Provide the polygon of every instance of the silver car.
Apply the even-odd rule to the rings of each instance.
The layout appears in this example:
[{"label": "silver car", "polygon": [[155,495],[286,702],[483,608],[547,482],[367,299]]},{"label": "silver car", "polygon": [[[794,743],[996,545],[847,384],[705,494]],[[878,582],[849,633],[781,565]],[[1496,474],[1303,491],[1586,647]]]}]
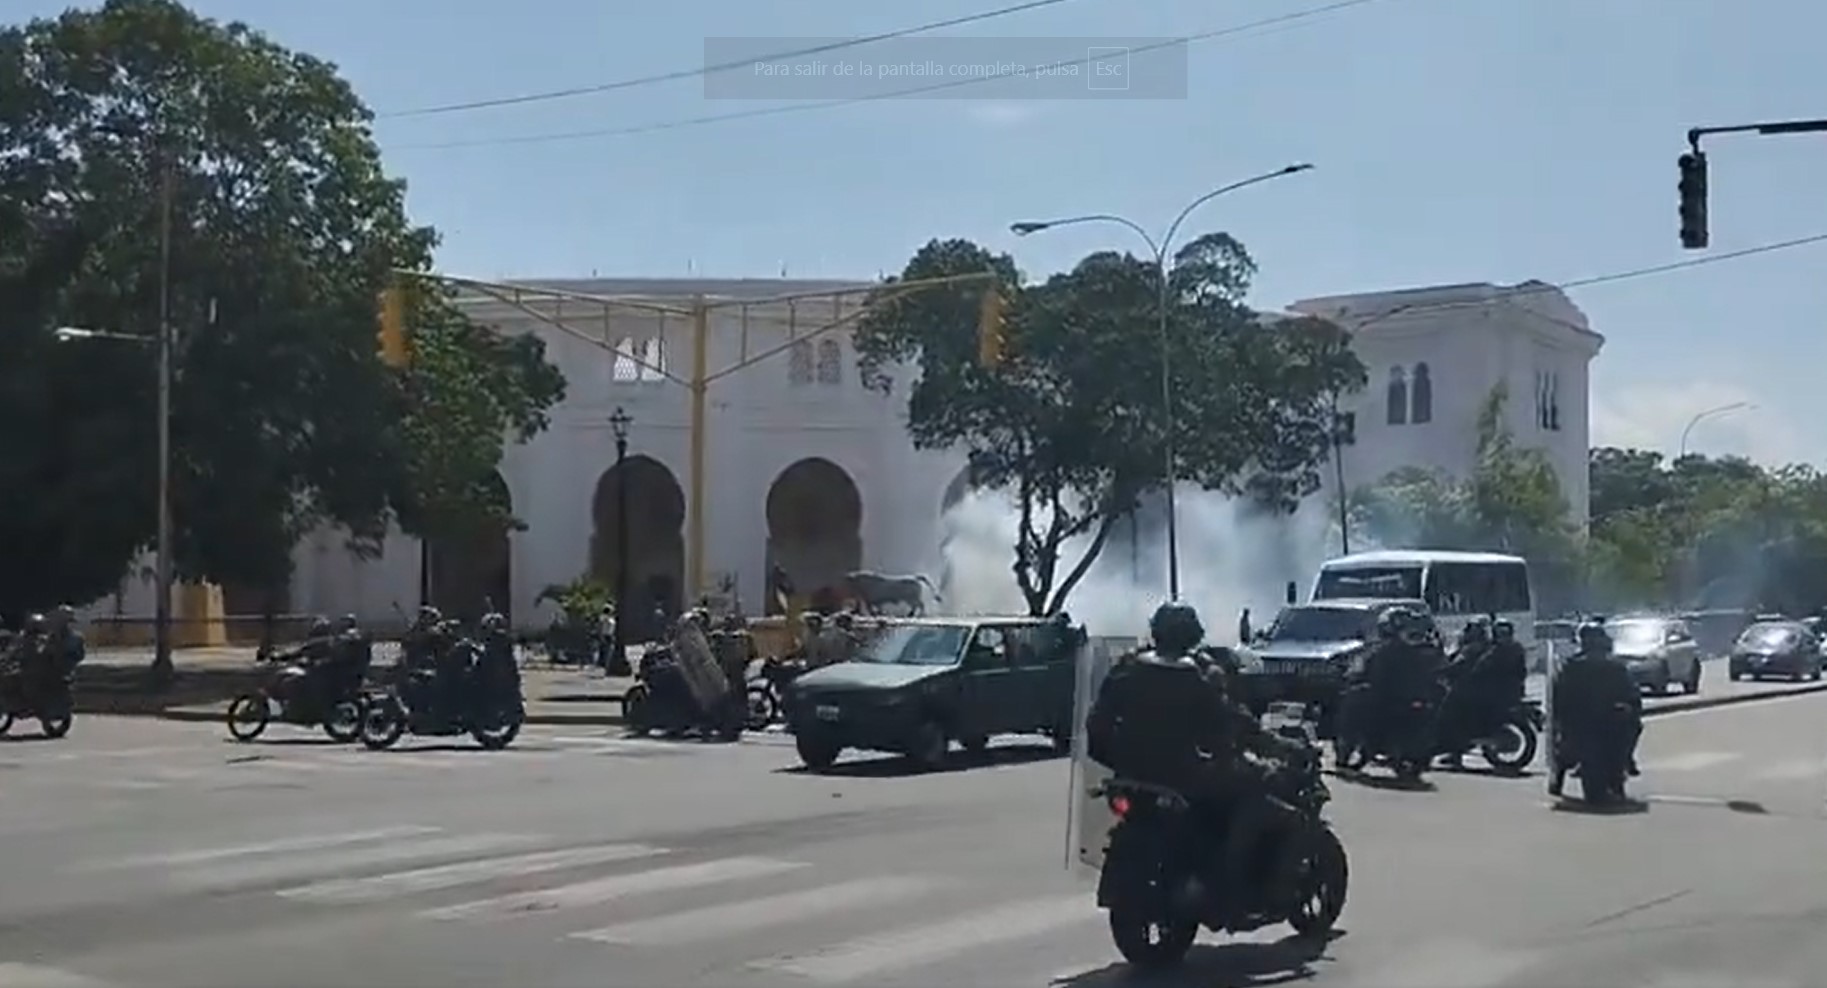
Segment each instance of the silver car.
[{"label": "silver car", "polygon": [[1701,684],[1702,664],[1698,646],[1686,625],[1679,620],[1659,617],[1616,618],[1606,624],[1613,641],[1614,654],[1626,663],[1639,687],[1655,695],[1666,695],[1676,684],[1687,694],[1698,693]]}]

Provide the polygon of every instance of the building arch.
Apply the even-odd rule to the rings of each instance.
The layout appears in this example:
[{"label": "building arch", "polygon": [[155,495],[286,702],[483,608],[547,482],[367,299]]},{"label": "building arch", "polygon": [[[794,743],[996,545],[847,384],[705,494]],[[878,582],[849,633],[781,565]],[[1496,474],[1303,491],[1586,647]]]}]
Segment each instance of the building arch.
[{"label": "building arch", "polygon": [[1433,397],[1430,365],[1425,362],[1419,362],[1414,366],[1411,388],[1411,406],[1410,423],[1421,424],[1431,422],[1433,407]]},{"label": "building arch", "polygon": [[827,605],[843,598],[846,575],[861,568],[863,504],[859,488],[848,472],[830,460],[814,457],[798,460],[782,471],[769,487],[765,506],[768,529],[767,564],[769,573],[783,572],[799,597]]},{"label": "building arch", "polygon": [[[665,622],[682,611],[684,590],[685,544],[683,529],[686,504],[684,492],[673,472],[658,460],[645,455],[633,455],[600,474],[592,499],[591,575],[613,591],[617,586],[624,557],[627,565],[626,583],[628,600],[618,602],[618,618],[629,642],[651,641],[665,632]],[[618,540],[624,491],[626,495],[626,553]]]},{"label": "building arch", "polygon": [[1390,368],[1386,394],[1386,422],[1391,425],[1402,425],[1408,422],[1408,387],[1404,368],[1398,365]]},{"label": "building arch", "polygon": [[[425,600],[451,617],[472,623],[491,610],[512,618],[511,531],[505,520],[479,524],[424,540],[421,561],[421,583]],[[511,517],[512,497],[507,483],[498,472],[492,472],[486,482]]]}]

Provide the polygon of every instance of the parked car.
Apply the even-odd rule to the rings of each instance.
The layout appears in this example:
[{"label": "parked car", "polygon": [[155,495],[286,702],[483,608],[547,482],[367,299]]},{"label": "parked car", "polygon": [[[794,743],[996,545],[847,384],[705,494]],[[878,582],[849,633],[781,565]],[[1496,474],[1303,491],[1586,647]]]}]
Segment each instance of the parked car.
[{"label": "parked car", "polygon": [[1656,695],[1665,695],[1677,685],[1687,694],[1697,693],[1701,685],[1702,665],[1699,648],[1685,623],[1677,619],[1662,617],[1624,617],[1607,621],[1607,629],[1612,637],[1614,654],[1625,662],[1639,688]]},{"label": "parked car", "polygon": [[1746,629],[1735,644],[1729,662],[1728,677],[1735,682],[1747,677],[1755,681],[1775,677],[1799,681],[1805,679],[1820,681],[1827,658],[1823,656],[1820,639],[1800,621],[1761,621]]}]

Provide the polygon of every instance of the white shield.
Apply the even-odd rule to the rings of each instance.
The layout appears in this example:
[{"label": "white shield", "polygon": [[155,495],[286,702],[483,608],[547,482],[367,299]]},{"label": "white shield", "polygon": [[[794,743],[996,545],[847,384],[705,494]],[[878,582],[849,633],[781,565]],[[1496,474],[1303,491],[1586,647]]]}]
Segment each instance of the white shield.
[{"label": "white shield", "polygon": [[1077,655],[1071,768],[1065,865],[1069,869],[1088,869],[1093,878],[1101,868],[1107,835],[1116,821],[1105,801],[1090,794],[1110,776],[1109,770],[1089,759],[1086,725],[1091,707],[1113,662],[1117,657],[1140,648],[1137,638],[1110,636],[1091,636]]}]

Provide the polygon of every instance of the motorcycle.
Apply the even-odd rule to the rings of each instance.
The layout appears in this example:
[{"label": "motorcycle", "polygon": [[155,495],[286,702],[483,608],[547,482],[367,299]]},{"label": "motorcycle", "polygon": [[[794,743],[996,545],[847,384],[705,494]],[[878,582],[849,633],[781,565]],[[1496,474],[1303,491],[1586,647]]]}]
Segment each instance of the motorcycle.
[{"label": "motorcycle", "polygon": [[1543,714],[1540,702],[1525,698],[1518,701],[1491,723],[1482,726],[1465,744],[1455,745],[1443,739],[1436,746],[1435,757],[1461,756],[1474,749],[1498,774],[1519,775],[1533,762],[1538,752],[1540,734],[1544,728]]},{"label": "motorcycle", "polygon": [[1278,794],[1298,810],[1298,823],[1287,832],[1272,834],[1254,856],[1258,864],[1279,861],[1293,848],[1298,857],[1291,899],[1277,905],[1267,894],[1271,881],[1259,872],[1251,878],[1249,891],[1227,906],[1209,891],[1223,883],[1217,864],[1222,858],[1222,828],[1179,793],[1169,788],[1118,778],[1105,783],[1094,793],[1106,800],[1117,821],[1111,831],[1097,890],[1097,905],[1106,911],[1113,942],[1129,963],[1145,970],[1161,970],[1179,965],[1202,927],[1217,933],[1246,933],[1285,921],[1301,936],[1320,937],[1332,930],[1343,911],[1350,877],[1346,850],[1321,814],[1330,795],[1320,775],[1316,753]]},{"label": "motorcycle", "polygon": [[737,741],[750,720],[749,697],[744,691],[728,690],[714,709],[706,709],[696,697],[671,646],[656,646],[645,654],[622,701],[624,722],[632,733],[643,735],[658,731],[668,738],[677,739],[693,733],[727,742]]},{"label": "motorcycle", "polygon": [[321,677],[339,675],[338,671],[328,668],[313,669],[300,662],[280,660],[262,648],[257,655],[257,662],[279,662],[266,684],[256,691],[236,697],[231,703],[226,715],[227,730],[235,741],[249,742],[261,736],[273,721],[304,727],[321,727],[329,738],[338,743],[350,743],[359,739],[365,710],[365,699],[361,688],[371,659],[365,653],[358,669],[347,670],[348,682],[333,685],[327,692],[321,684]]},{"label": "motorcycle", "polygon": [[748,713],[746,726],[750,730],[762,730],[782,720],[785,687],[805,671],[805,663],[799,659],[770,657],[762,661],[758,675],[746,683],[746,697]]},{"label": "motorcycle", "polygon": [[[370,751],[391,748],[408,732],[421,736],[447,737],[468,734],[485,750],[500,750],[510,746],[524,724],[525,711],[517,667],[512,674],[512,681],[490,682],[477,658],[477,645],[465,637],[448,646],[456,652],[446,672],[403,660],[388,688],[370,693],[366,699],[360,739]],[[460,677],[454,684],[442,680],[447,676]]]},{"label": "motorcycle", "polygon": [[47,683],[46,695],[33,696],[27,686],[17,658],[10,657],[0,663],[0,736],[8,733],[17,719],[37,718],[43,735],[50,739],[60,739],[67,735],[73,724],[72,674],[66,673]]},{"label": "motorcycle", "polygon": [[[1632,760],[1626,746],[1613,740],[1620,732],[1616,730],[1592,731],[1582,745],[1577,745],[1563,732],[1556,732],[1556,765],[1558,770],[1579,777],[1583,802],[1595,805],[1617,804],[1627,800],[1625,789],[1626,779],[1632,772]],[[1620,702],[1612,705],[1611,710],[1622,726],[1634,716],[1629,704]]]},{"label": "motorcycle", "polygon": [[[1370,737],[1361,730],[1341,729],[1334,739],[1335,763],[1341,771],[1361,772],[1372,760],[1388,765],[1400,782],[1413,783],[1420,782],[1434,758],[1435,730],[1439,704],[1435,697],[1409,699],[1400,715],[1392,716],[1393,711],[1382,711]],[[1347,707],[1353,699],[1347,696]],[[1363,690],[1354,686],[1353,691]]]}]

